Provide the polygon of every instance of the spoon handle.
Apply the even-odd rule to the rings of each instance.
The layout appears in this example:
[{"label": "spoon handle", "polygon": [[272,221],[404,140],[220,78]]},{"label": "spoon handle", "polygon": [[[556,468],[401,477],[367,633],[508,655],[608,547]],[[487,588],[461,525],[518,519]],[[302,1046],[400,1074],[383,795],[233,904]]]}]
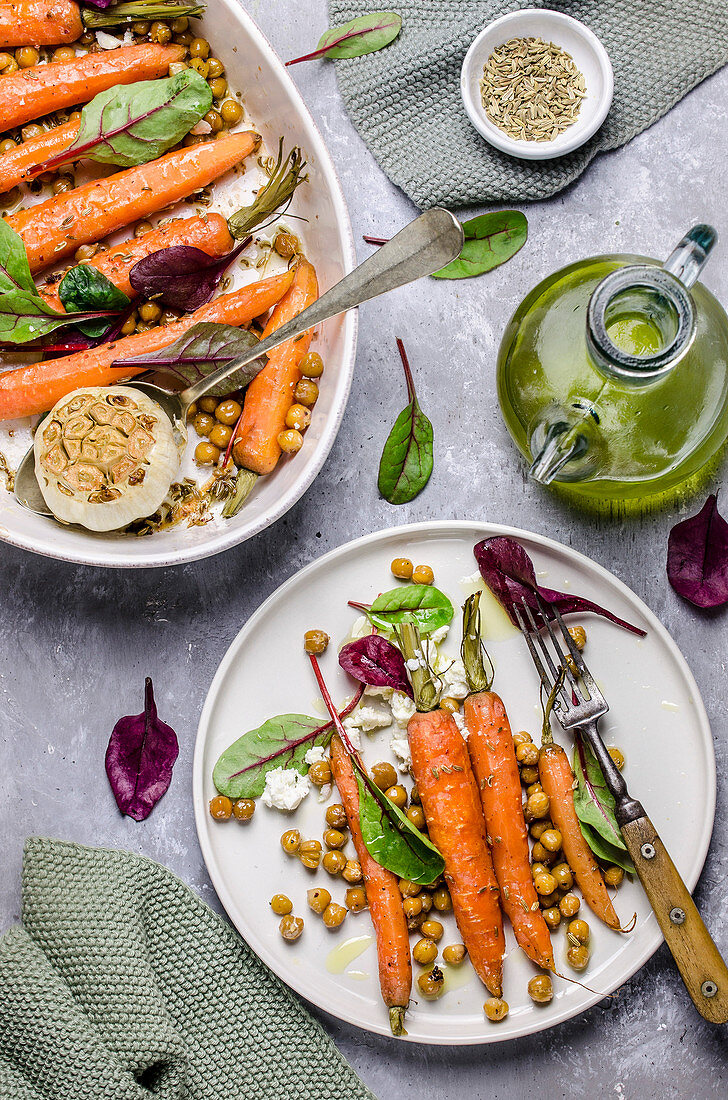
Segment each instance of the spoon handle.
[{"label": "spoon handle", "polygon": [[283,343],[319,324],[366,301],[437,271],[459,255],[463,244],[462,226],[451,213],[441,208],[433,208],[414,220],[300,314],[258,345],[248,354],[230,362],[188,388],[179,395],[185,405],[194,402],[212,387],[225,380],[241,368]]}]

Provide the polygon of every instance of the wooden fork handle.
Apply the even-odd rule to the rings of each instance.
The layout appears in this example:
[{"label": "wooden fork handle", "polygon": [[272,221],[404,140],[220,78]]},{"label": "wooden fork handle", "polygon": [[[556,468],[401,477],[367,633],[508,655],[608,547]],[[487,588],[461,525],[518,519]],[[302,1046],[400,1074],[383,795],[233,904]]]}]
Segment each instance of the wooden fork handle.
[{"label": "wooden fork handle", "polygon": [[710,935],[683,881],[649,818],[645,815],[622,825],[621,831],[636,870],[688,992],[698,1012],[708,1021],[715,1024],[728,1022],[728,968]]}]

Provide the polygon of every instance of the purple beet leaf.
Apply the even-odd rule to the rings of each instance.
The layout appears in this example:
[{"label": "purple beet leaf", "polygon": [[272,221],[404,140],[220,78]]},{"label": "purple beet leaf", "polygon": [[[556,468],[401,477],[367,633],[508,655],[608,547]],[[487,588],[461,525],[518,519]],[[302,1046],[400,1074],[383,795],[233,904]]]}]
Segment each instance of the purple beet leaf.
[{"label": "purple beet leaf", "polygon": [[363,684],[380,687],[391,687],[413,697],[413,691],[408,678],[404,659],[400,650],[384,638],[376,634],[372,634],[342,646],[339,656],[339,664],[348,673]]},{"label": "purple beet leaf", "polygon": [[552,590],[538,585],[532,561],[522,546],[512,538],[503,535],[486,539],[474,547],[474,554],[484,581],[504,608],[514,625],[518,625],[513,609],[515,604],[520,606],[524,598],[539,623],[541,618],[536,597],[536,592],[546,601],[555,605],[562,615],[589,612],[599,615],[620,626],[640,636],[645,636],[645,631],[617,617],[607,610],[585,598]]},{"label": "purple beet leaf", "polygon": [[153,693],[152,679],[147,677],[145,681],[145,709],[140,715],[122,717],[115,725],[107,749],[105,761],[107,775],[120,811],[138,821],[146,819],[167,790],[171,780],[173,766],[178,756],[178,741],[174,730],[159,719]]},{"label": "purple beet leaf", "polygon": [[669,582],[678,594],[699,607],[706,608],[722,606],[728,602],[728,524],[718,511],[716,494],[711,494],[699,513],[675,525],[670,532],[668,543],[667,570]]},{"label": "purple beet leaf", "polygon": [[227,268],[247,246],[252,238],[248,236],[230,252],[221,258],[210,256],[199,248],[183,245],[164,248],[145,256],[133,265],[129,274],[130,283],[138,294],[177,309],[193,311],[210,301]]}]

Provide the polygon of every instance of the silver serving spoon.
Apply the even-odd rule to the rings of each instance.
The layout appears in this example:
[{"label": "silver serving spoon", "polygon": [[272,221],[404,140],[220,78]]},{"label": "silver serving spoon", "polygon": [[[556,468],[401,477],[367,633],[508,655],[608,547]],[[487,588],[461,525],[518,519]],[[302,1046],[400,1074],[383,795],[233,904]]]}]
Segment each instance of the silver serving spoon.
[{"label": "silver serving spoon", "polygon": [[[433,208],[414,220],[299,315],[262,342],[250,334],[251,352],[231,361],[183,391],[174,392],[152,384],[130,380],[130,384],[143,391],[160,404],[184,442],[186,438],[186,415],[188,407],[207,392],[274,348],[313,327],[364,302],[437,271],[459,255],[463,246],[463,232],[459,221],[446,209]],[[15,474],[14,496],[25,508],[42,515],[51,516],[36,479],[34,450],[32,446],[23,458]]]}]

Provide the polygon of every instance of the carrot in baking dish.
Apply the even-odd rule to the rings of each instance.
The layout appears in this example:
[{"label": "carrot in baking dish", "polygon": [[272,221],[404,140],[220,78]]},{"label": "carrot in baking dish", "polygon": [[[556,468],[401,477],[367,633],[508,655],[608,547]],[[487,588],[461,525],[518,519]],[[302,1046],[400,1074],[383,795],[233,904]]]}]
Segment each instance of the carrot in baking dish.
[{"label": "carrot in baking dish", "polygon": [[[247,387],[242,416],[236,431],[234,450],[236,463],[256,474],[268,474],[273,470],[281,454],[277,436],[284,430],[286,416],[293,401],[293,392],[300,377],[300,364],[310,345],[312,331],[271,351],[266,365]],[[294,318],[318,298],[318,285],[315,268],[302,257],[298,260],[291,288],[277,305],[263,333],[263,340]]]},{"label": "carrot in baking dish", "polygon": [[52,112],[90,101],[98,93],[120,84],[128,84],[167,75],[170,63],[183,59],[185,47],[177,45],[165,46],[152,43],[142,43],[107,51],[86,54],[67,61],[37,65],[3,76],[0,82],[0,124],[3,130],[8,130]]},{"label": "carrot in baking dish", "polygon": [[30,171],[38,165],[69,148],[78,133],[79,121],[74,121],[63,124],[20,143],[0,156],[0,193],[8,191],[29,177]]},{"label": "carrot in baking dish", "polygon": [[542,914],[531,871],[527,830],[522,807],[521,785],[510,725],[502,699],[493,691],[482,691],[468,696],[464,705],[465,724],[468,731],[467,746],[480,794],[502,906],[511,922],[518,943],[531,960],[543,969],[554,970],[554,961],[550,933]]},{"label": "carrot in baking dish", "polygon": [[[211,213],[201,216],[197,215],[173,220],[165,225],[123,242],[82,262],[99,271],[132,299],[137,295],[129,280],[130,269],[141,259],[161,249],[178,246],[194,246],[212,257],[222,257],[232,249],[234,243],[225,219],[219,214]],[[52,284],[39,287],[39,294],[51,307],[60,312],[63,308],[58,292],[58,280]]]},{"label": "carrot in baking dish", "polygon": [[368,904],[377,942],[380,986],[383,1000],[389,1011],[391,1027],[394,1035],[402,1035],[404,1015],[411,995],[412,969],[407,923],[397,876],[379,865],[370,854],[363,841],[359,820],[359,791],[350,758],[338,735],[334,734],[330,747],[332,773],[343,805],[362,872]]},{"label": "carrot in baking dish", "polygon": [[78,5],[72,0],[13,0],[0,3],[0,49],[13,48],[26,45],[32,46],[57,45],[75,42],[82,35],[84,30]]},{"label": "carrot in baking dish", "polygon": [[133,221],[145,218],[212,182],[257,149],[261,139],[254,131],[227,134],[224,138],[172,151],[157,159],[57,195],[35,206],[9,216],[6,221],[21,237],[25,246],[31,271],[35,272],[75,251],[80,245],[95,242]]},{"label": "carrot in baking dish", "polygon": [[28,365],[0,374],[0,421],[31,415],[48,410],[64,395],[79,387],[112,385],[141,373],[146,367],[125,369],[112,367],[112,362],[160,349],[170,345],[193,325],[202,322],[218,322],[240,326],[247,325],[274,305],[288,289],[293,277],[292,271],[256,282],[218,298],[176,322],[53,360]]},{"label": "carrot in baking dish", "polygon": [[595,914],[612,929],[620,930],[620,922],[593,854],[583,836],[575,810],[573,796],[574,776],[565,751],[557,744],[544,738],[540,752],[538,765],[540,782],[549,799],[551,820],[561,833],[563,853],[573,872],[584,899]]}]

